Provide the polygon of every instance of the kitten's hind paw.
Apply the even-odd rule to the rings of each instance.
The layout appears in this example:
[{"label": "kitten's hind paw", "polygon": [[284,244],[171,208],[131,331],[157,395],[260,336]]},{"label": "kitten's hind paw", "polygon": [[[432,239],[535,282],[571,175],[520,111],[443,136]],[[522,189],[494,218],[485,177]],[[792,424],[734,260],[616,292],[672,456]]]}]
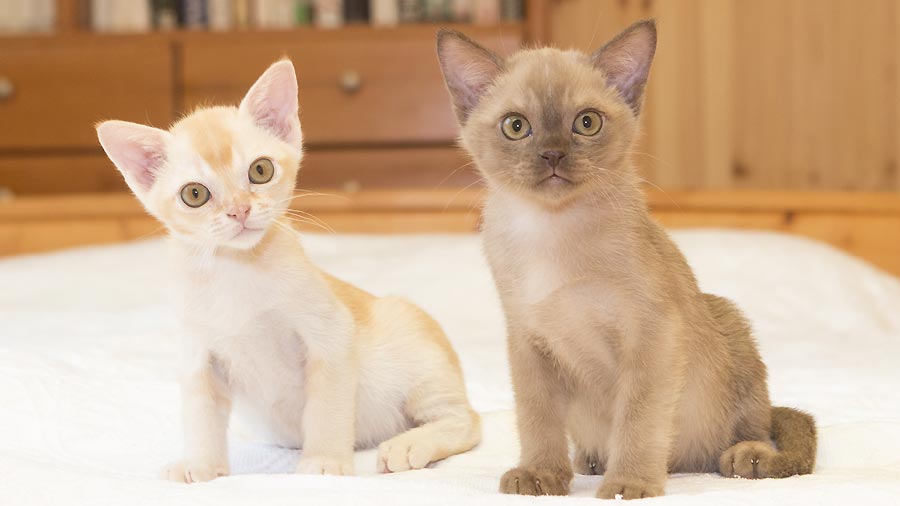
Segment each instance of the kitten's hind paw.
[{"label": "kitten's hind paw", "polygon": [[181,460],[172,463],[164,467],[161,471],[161,478],[180,483],[196,483],[210,481],[218,477],[227,476],[229,473],[227,466],[214,466]]},{"label": "kitten's hind paw", "polygon": [[568,495],[571,472],[565,473],[557,473],[553,471],[521,468],[515,468],[508,471],[501,477],[500,492],[506,494],[539,496],[540,495]]},{"label": "kitten's hind paw", "polygon": [[770,466],[777,453],[768,442],[754,441],[745,441],[736,444],[723,453],[720,459],[720,473],[726,477],[753,479],[766,478],[770,476]]},{"label": "kitten's hind paw", "polygon": [[389,473],[420,469],[425,467],[436,458],[437,448],[433,442],[424,438],[416,437],[409,433],[403,433],[380,444],[378,448],[378,470],[383,473]]}]

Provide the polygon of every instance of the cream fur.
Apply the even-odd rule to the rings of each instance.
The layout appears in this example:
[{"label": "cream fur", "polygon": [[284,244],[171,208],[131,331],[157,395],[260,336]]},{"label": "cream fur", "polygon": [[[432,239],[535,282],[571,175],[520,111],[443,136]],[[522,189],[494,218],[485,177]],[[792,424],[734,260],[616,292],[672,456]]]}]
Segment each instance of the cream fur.
[{"label": "cream fur", "polygon": [[[302,136],[297,118],[297,86],[292,64],[286,60],[273,65],[252,88],[239,107],[201,108],[166,131],[113,120],[97,126],[101,143],[147,210],[166,225],[171,234],[174,283],[183,346],[180,370],[184,423],[184,458],[164,469],[164,476],[174,481],[197,482],[228,474],[227,429],[232,407],[275,444],[304,449],[298,473],[353,474],[353,449],[379,445],[379,467],[386,472],[418,468],[473,447],[480,439],[480,420],[468,403],[459,362],[439,325],[420,309],[399,297],[378,298],[321,272],[307,259],[297,234],[291,229],[288,211],[300,162]],[[204,184],[213,196],[202,207],[190,208],[181,201],[180,188],[191,181]],[[264,184],[250,184],[247,171],[259,156],[271,158],[276,170],[272,180]],[[228,215],[238,208],[250,209],[245,224]]]}]

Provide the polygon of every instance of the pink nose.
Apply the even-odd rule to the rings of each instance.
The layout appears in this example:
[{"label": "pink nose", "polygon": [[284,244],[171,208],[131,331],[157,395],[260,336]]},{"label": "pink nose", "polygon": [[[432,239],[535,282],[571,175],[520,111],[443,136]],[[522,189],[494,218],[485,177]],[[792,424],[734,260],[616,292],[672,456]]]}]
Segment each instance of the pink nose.
[{"label": "pink nose", "polygon": [[245,223],[247,219],[250,212],[250,206],[247,205],[233,206],[227,213],[229,217],[234,219],[243,224]]}]

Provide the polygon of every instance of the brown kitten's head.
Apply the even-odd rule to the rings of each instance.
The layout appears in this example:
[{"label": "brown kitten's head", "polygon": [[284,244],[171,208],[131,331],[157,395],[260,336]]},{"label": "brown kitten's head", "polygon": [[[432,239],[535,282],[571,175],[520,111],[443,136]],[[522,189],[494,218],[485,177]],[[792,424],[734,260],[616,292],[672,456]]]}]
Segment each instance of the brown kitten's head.
[{"label": "brown kitten's head", "polygon": [[298,116],[298,87],[294,67],[290,61],[283,60],[272,65],[250,89],[238,107],[200,108],[165,130],[123,121],[107,121],[96,126],[100,143],[129,186],[148,211],[164,223],[172,235],[191,244],[208,248],[228,247],[247,250],[255,246],[277,219],[284,214],[291,200],[302,155],[302,134]]},{"label": "brown kitten's head", "polygon": [[630,164],[622,163],[635,139],[643,91],[656,45],[655,23],[651,20],[634,24],[592,55],[549,48],[521,51],[506,59],[497,56],[458,32],[443,30],[438,33],[438,57],[461,127],[461,143],[470,153],[489,184],[550,206],[561,205],[586,192],[628,183],[632,178]]}]

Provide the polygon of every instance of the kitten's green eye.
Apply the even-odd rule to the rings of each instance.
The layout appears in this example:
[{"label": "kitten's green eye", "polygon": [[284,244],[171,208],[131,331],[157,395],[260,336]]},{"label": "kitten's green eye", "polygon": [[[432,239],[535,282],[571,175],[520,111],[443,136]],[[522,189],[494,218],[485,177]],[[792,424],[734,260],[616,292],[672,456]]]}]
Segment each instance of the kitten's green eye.
[{"label": "kitten's green eye", "polygon": [[525,117],[517,114],[509,114],[501,121],[501,131],[509,140],[520,140],[530,135],[531,133],[531,125]]},{"label": "kitten's green eye", "polygon": [[205,186],[199,183],[187,183],[181,190],[181,197],[184,203],[190,207],[196,208],[203,206],[210,198],[210,192]]},{"label": "kitten's green eye", "polygon": [[274,164],[269,158],[259,158],[251,164],[248,172],[250,183],[259,184],[263,184],[268,182],[273,178],[274,172]]},{"label": "kitten's green eye", "polygon": [[603,118],[597,111],[591,110],[585,110],[578,114],[573,125],[573,131],[578,134],[586,136],[592,136],[597,134],[601,130],[603,123]]}]

